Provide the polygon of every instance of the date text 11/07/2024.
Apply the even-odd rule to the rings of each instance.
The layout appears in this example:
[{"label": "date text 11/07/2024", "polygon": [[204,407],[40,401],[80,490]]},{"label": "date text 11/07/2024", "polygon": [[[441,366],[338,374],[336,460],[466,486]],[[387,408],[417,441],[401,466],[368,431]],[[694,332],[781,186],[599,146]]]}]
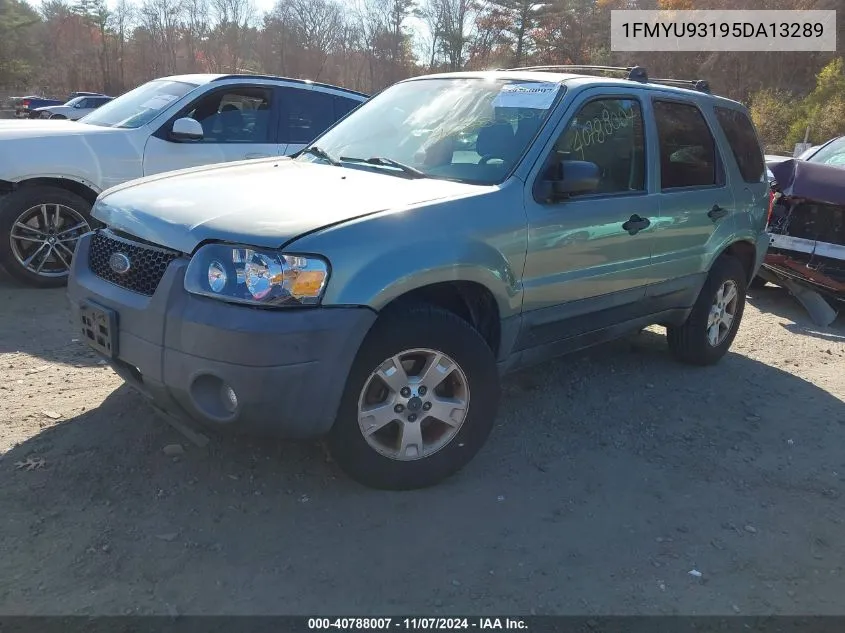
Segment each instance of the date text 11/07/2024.
[{"label": "date text 11/07/2024", "polygon": [[412,630],[527,630],[527,624],[522,618],[498,617],[454,618],[438,617],[380,618],[375,617],[368,618],[308,618],[308,630],[389,630],[393,629]]}]

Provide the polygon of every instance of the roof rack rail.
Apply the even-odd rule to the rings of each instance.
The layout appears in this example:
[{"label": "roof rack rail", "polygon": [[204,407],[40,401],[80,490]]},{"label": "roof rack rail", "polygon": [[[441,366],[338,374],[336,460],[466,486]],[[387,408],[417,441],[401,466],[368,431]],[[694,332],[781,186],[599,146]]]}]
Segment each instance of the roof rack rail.
[{"label": "roof rack rail", "polygon": [[505,70],[542,71],[591,71],[625,73],[625,79],[646,83],[653,83],[688,88],[702,92],[710,93],[710,87],[708,81],[699,79],[691,80],[685,80],[665,78],[649,78],[647,71],[644,67],[638,66],[621,67],[592,65],[546,65],[517,68],[501,69]]},{"label": "roof rack rail", "polygon": [[685,80],[662,78],[653,78],[649,80],[652,83],[663,84],[671,86],[684,87],[702,92],[709,93],[711,92],[709,84],[706,80]]},{"label": "roof rack rail", "polygon": [[646,69],[640,66],[621,67],[593,65],[547,65],[543,66],[535,66],[516,68],[502,69],[506,70],[541,71],[590,71],[611,72],[624,73],[628,79],[644,83],[649,81]]}]

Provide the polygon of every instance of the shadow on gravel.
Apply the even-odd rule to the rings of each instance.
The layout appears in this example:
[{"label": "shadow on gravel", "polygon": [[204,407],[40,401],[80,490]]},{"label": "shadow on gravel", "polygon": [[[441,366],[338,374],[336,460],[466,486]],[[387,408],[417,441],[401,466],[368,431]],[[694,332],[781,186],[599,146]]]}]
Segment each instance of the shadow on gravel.
[{"label": "shadow on gravel", "polygon": [[72,339],[80,339],[75,327],[71,327],[65,289],[40,289],[21,286],[13,281],[0,268],[0,354],[11,354],[22,353],[39,357],[46,361],[85,366],[98,364],[98,357],[81,343]]},{"label": "shadow on gravel", "polygon": [[841,309],[838,317],[829,327],[823,327],[815,324],[801,305],[786,289],[772,284],[768,284],[762,288],[749,288],[747,301],[762,312],[771,314],[791,320],[792,324],[782,326],[793,333],[834,341],[840,341],[845,342],[845,310]]},{"label": "shadow on gravel", "polygon": [[[6,612],[82,614],[162,613],[253,614],[292,613],[394,614],[403,613],[665,613],[841,613],[845,579],[828,571],[844,564],[842,481],[841,435],[845,429],[845,404],[829,393],[789,373],[733,353],[712,369],[689,368],[670,361],[663,336],[646,330],[632,338],[553,362],[507,379],[497,427],[485,448],[463,472],[435,488],[401,494],[362,488],[343,476],[315,443],[289,443],[239,437],[215,441],[203,450],[188,444],[125,386],[116,390],[97,408],[37,435],[8,452],[0,463],[0,496],[4,535],[0,542],[0,602]],[[15,468],[29,458],[46,460],[40,469]],[[185,453],[165,456],[163,446],[182,443]],[[701,568],[704,581],[687,574]]]}]

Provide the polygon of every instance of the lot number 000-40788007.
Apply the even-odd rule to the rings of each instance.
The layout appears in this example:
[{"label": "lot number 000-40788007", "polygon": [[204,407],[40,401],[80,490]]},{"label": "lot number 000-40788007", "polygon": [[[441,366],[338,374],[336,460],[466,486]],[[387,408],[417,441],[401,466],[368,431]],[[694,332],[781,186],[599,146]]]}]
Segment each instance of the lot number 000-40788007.
[{"label": "lot number 000-40788007", "polygon": [[480,618],[415,617],[411,618],[308,618],[308,630],[329,630],[333,629],[348,630],[387,630],[391,629],[414,630],[443,630],[456,629],[460,630],[479,629],[526,629],[525,623],[521,619],[503,618]]}]

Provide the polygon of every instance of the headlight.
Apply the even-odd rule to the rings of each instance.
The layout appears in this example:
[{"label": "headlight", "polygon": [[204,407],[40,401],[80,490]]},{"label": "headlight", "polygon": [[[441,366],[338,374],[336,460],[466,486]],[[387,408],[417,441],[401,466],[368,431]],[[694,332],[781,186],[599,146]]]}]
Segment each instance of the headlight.
[{"label": "headlight", "polygon": [[270,250],[221,244],[212,244],[201,247],[190,261],[185,276],[184,287],[188,292],[234,302],[272,306],[293,306],[314,305],[320,302],[328,277],[328,263],[320,257],[285,254]]}]

